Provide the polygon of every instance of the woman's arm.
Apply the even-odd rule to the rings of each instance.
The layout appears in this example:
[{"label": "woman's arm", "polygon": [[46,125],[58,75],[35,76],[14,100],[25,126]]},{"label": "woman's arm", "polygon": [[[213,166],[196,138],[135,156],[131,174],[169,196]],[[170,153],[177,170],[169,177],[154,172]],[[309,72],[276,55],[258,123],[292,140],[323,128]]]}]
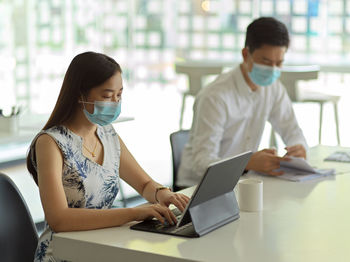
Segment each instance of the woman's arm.
[{"label": "woman's arm", "polygon": [[161,185],[152,180],[150,176],[145,172],[132,155],[120,137],[119,138],[121,149],[120,166],[119,170],[120,176],[123,180],[133,187],[136,191],[148,201],[152,203],[156,203],[155,194],[156,188],[161,186]]},{"label": "woman's arm", "polygon": [[43,134],[37,139],[36,146],[36,153],[38,176],[38,184],[42,203],[45,214],[45,218],[53,231],[57,232],[95,229],[122,225],[128,222],[136,220],[143,220],[150,217],[155,217],[164,223],[163,216],[169,221],[177,221],[168,211],[167,208],[157,205],[152,205],[147,207],[131,208],[125,208],[104,210],[98,209],[74,208],[68,208],[67,201],[62,182],[62,177],[63,157],[57,145],[49,135]]},{"label": "woman's arm", "polygon": [[161,185],[155,182],[141,167],[129,151],[124,143],[120,137],[119,138],[121,147],[120,168],[120,177],[130,185],[142,196],[148,201],[152,203],[157,203],[157,201],[162,204],[167,206],[173,204],[183,211],[189,199],[186,195],[174,193],[168,190],[161,190],[157,192],[157,200],[156,197],[156,192],[158,187],[161,187]]}]

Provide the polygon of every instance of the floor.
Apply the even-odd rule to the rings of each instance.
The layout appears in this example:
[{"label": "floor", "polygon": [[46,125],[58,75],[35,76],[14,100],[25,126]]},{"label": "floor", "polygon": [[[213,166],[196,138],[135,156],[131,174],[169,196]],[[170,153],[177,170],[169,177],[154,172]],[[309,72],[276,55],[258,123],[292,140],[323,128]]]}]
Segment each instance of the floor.
[{"label": "floor", "polygon": [[[122,116],[133,116],[136,120],[115,124],[115,128],[121,137],[142,167],[158,182],[165,185],[171,185],[172,171],[171,152],[169,138],[169,134],[179,129],[179,117],[182,98],[181,91],[186,83],[179,81],[179,83],[164,85],[156,83],[148,85],[132,85],[125,84],[126,88],[123,97]],[[37,187],[26,170],[24,163],[16,165],[0,168],[3,173],[9,174],[21,191],[28,205],[35,222],[41,222],[45,217],[40,202],[40,197]],[[314,104],[294,104],[295,113],[310,146],[316,145],[318,141],[318,131],[319,107]],[[350,136],[346,136],[350,131],[350,125],[347,114],[350,110],[350,92],[344,87],[334,87],[331,91],[341,93],[342,97],[339,103],[339,112],[341,143],[344,146],[350,146]],[[324,112],[323,138],[322,143],[328,145],[336,145],[336,141],[333,109],[331,105],[326,105]],[[134,197],[127,203],[130,207],[141,203],[145,200],[136,197],[136,192],[126,184],[122,183],[123,190],[127,198]],[[184,128],[189,128],[191,124],[193,98],[189,98],[186,103],[184,122]],[[260,147],[265,148],[269,146],[269,126],[267,124]],[[280,154],[284,154],[283,143],[279,143],[278,150]],[[115,205],[123,205],[119,198]]]}]

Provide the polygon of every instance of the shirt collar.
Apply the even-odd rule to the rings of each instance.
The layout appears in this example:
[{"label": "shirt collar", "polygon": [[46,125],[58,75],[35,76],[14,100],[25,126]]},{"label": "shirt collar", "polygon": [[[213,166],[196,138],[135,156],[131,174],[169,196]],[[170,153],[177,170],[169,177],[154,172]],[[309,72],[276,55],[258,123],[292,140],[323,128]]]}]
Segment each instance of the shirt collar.
[{"label": "shirt collar", "polygon": [[241,70],[240,65],[238,65],[234,71],[237,86],[239,90],[239,91],[245,94],[249,95],[260,93],[260,87],[255,91],[252,90],[249,86],[244,78],[243,74]]},{"label": "shirt collar", "polygon": [[234,76],[234,78],[236,83],[235,83],[239,92],[243,94],[247,94],[247,95],[252,93],[252,91],[246,82],[243,76],[241,69],[239,64],[234,71],[235,78]]}]

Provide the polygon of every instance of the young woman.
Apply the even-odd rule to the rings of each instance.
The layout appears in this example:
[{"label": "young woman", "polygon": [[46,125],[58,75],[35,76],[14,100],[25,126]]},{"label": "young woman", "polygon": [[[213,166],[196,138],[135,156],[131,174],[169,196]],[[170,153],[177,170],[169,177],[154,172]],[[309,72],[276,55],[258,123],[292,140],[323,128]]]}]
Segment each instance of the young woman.
[{"label": "young woman", "polygon": [[[116,61],[106,55],[92,52],[87,52],[78,55],[73,59],[66,73],[60,93],[54,109],[48,121],[41,132],[33,139],[27,159],[27,166],[35,181],[38,185],[47,224],[45,231],[40,238],[34,261],[51,261],[52,257],[52,235],[56,232],[96,229],[121,225],[131,221],[138,221],[154,217],[164,223],[167,219],[171,224],[176,223],[176,218],[168,208],[169,204],[173,204],[183,211],[189,199],[186,195],[174,193],[152,180],[135,160],[111,124],[120,115],[123,86],[120,66]],[[122,208],[112,209],[112,204],[119,190],[119,178],[123,179],[148,201],[155,204],[134,208]]]}]

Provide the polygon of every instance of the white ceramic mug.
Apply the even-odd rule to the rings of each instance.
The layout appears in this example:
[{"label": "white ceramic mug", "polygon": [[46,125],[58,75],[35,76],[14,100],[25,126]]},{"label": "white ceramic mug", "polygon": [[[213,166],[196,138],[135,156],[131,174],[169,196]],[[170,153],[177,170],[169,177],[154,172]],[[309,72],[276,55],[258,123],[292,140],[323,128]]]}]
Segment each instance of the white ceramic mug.
[{"label": "white ceramic mug", "polygon": [[239,181],[238,186],[238,201],[240,209],[240,210],[244,211],[253,212],[261,211],[263,208],[263,182],[262,180],[254,179],[244,179]]}]

